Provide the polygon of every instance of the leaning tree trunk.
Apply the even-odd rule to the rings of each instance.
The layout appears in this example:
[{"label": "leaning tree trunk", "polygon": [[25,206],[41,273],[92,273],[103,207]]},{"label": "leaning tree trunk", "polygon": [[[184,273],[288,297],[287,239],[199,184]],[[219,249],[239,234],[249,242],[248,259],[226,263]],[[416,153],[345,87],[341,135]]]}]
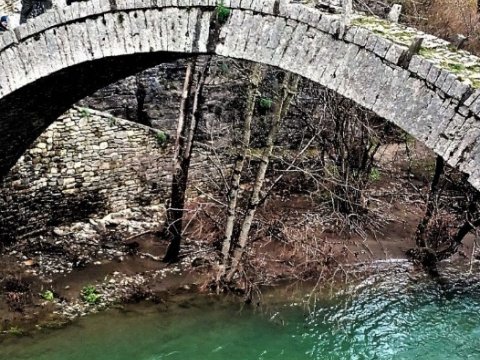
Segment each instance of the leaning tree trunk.
[{"label": "leaning tree trunk", "polygon": [[174,165],[172,177],[172,182],[170,204],[166,216],[166,232],[170,238],[170,243],[163,261],[166,262],[176,262],[178,259],[182,237],[183,219],[185,200],[191,156],[193,148],[193,141],[198,125],[199,120],[202,115],[201,105],[204,101],[203,96],[203,89],[206,77],[210,67],[211,57],[209,57],[200,72],[196,71],[197,63],[196,59],[189,63],[187,67],[184,85],[180,107],[180,111],[177,129],[174,157]]},{"label": "leaning tree trunk", "polygon": [[225,267],[231,250],[232,236],[236,219],[236,211],[241,175],[250,145],[251,131],[251,127],[259,85],[263,78],[263,70],[260,64],[254,63],[252,66],[247,93],[247,100],[244,118],[242,142],[240,145],[239,153],[235,161],[231,182],[228,194],[227,217],[226,221],[225,234],[222,246],[222,262]]},{"label": "leaning tree trunk", "polygon": [[444,169],[444,161],[442,157],[437,156],[436,161],[435,172],[432,180],[429,194],[427,200],[426,208],[424,216],[422,220],[418,225],[415,236],[416,246],[422,248],[429,247],[426,239],[427,235],[427,228],[430,221],[436,210],[437,197],[439,190],[439,184],[440,178],[443,173]]},{"label": "leaning tree trunk", "polygon": [[248,237],[255,214],[261,199],[261,192],[265,179],[266,172],[268,168],[269,162],[272,154],[274,142],[282,121],[288,111],[290,103],[296,93],[300,76],[293,76],[289,73],[286,73],[280,90],[281,94],[278,101],[272,121],[271,127],[266,140],[266,145],[263,151],[260,164],[258,168],[254,185],[252,192],[247,208],[246,214],[242,223],[236,244],[237,246],[233,254],[230,270],[226,278],[226,282],[230,282],[233,276],[237,271],[247,245]]}]

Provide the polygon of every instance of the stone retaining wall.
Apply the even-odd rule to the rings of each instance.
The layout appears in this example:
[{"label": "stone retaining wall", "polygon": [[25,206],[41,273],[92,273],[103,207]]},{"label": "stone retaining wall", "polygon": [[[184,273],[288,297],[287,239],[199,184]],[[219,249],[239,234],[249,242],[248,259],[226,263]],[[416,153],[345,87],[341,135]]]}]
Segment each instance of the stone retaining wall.
[{"label": "stone retaining wall", "polygon": [[[81,108],[76,108],[69,111],[49,127],[17,163],[6,178],[1,182],[0,195],[0,242],[8,242],[20,237],[42,233],[48,227],[98,214],[106,213],[140,205],[163,203],[170,192],[171,146],[169,142],[163,143],[158,139],[156,130],[102,113]],[[213,173],[208,167],[205,154],[196,154],[192,166],[192,179],[203,177],[203,173]],[[202,181],[196,181],[196,186],[202,185]]]}]

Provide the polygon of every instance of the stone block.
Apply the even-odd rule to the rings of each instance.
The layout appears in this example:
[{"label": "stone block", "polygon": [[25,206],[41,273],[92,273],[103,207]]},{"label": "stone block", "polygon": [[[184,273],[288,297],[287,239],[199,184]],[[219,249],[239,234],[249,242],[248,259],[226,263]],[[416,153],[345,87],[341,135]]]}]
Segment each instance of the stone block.
[{"label": "stone block", "polygon": [[382,58],[385,58],[388,51],[392,45],[393,43],[389,40],[382,37],[378,37],[374,47],[373,52],[377,55]]},{"label": "stone block", "polygon": [[426,79],[432,66],[432,64],[429,60],[425,59],[421,59],[421,61],[416,72],[419,77],[423,79]]},{"label": "stone block", "polygon": [[409,64],[408,69],[410,71],[415,74],[417,74],[422,63],[423,58],[417,55],[413,55]]},{"label": "stone block", "polygon": [[353,40],[354,43],[362,47],[363,47],[366,45],[367,39],[370,34],[370,33],[367,29],[363,28],[358,28]]},{"label": "stone block", "polygon": [[447,92],[447,95],[453,97],[458,100],[461,100],[467,92],[471,90],[471,89],[470,85],[462,81],[458,80],[456,80]]}]

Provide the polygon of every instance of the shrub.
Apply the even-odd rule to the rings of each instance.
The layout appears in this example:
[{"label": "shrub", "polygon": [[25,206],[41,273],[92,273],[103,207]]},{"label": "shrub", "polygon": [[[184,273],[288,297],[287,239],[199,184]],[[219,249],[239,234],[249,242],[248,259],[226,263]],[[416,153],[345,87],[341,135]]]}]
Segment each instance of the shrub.
[{"label": "shrub", "polygon": [[370,172],[369,177],[370,180],[373,181],[379,181],[381,177],[379,169],[375,167],[373,167]]},{"label": "shrub", "polygon": [[12,326],[5,332],[11,335],[17,336],[21,336],[25,335],[25,331],[22,329],[16,326]]},{"label": "shrub", "polygon": [[220,62],[219,67],[220,73],[225,76],[229,73],[229,67],[227,63],[225,62]]},{"label": "shrub", "polygon": [[272,106],[273,102],[272,99],[263,97],[259,101],[259,105],[260,109],[265,110],[270,110]]},{"label": "shrub", "polygon": [[109,119],[108,117],[108,123],[110,127],[112,127],[116,126],[116,122],[117,123],[115,118],[114,117],[110,117]]},{"label": "shrub", "polygon": [[82,288],[81,293],[81,297],[83,301],[88,303],[91,304],[96,304],[101,300],[102,296],[98,292],[98,291],[95,286],[91,285],[87,285]]},{"label": "shrub", "polygon": [[156,140],[159,146],[163,146],[167,143],[168,139],[168,135],[165,132],[161,131],[157,131],[155,135]]},{"label": "shrub", "polygon": [[41,295],[41,297],[45,300],[49,301],[53,301],[54,299],[54,293],[52,291],[48,290],[44,291]]},{"label": "shrub", "polygon": [[87,118],[91,116],[90,111],[86,108],[82,108],[79,110],[79,114],[81,118]]}]

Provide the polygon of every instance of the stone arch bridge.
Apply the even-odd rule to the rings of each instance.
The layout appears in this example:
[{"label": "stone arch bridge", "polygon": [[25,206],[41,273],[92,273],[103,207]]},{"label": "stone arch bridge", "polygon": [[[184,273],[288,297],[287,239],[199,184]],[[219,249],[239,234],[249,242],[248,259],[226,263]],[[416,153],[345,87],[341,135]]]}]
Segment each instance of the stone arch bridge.
[{"label": "stone arch bridge", "polygon": [[[372,17],[354,14],[350,22],[344,22],[344,15],[331,9],[326,11],[281,0],[223,0],[221,6],[214,0],[90,0],[48,12],[10,32],[3,33],[0,38],[0,178],[4,176],[26,149],[50,123],[77,101],[111,82],[158,63],[198,54],[214,54],[272,65],[301,75],[349,98],[399,126],[439,154],[451,165],[468,174],[472,185],[480,190],[480,60],[465,52],[456,50],[448,43],[426,34]],[[415,53],[407,50],[417,36],[423,37],[422,46]],[[230,8],[228,18],[219,18],[216,14],[219,6]]]}]

